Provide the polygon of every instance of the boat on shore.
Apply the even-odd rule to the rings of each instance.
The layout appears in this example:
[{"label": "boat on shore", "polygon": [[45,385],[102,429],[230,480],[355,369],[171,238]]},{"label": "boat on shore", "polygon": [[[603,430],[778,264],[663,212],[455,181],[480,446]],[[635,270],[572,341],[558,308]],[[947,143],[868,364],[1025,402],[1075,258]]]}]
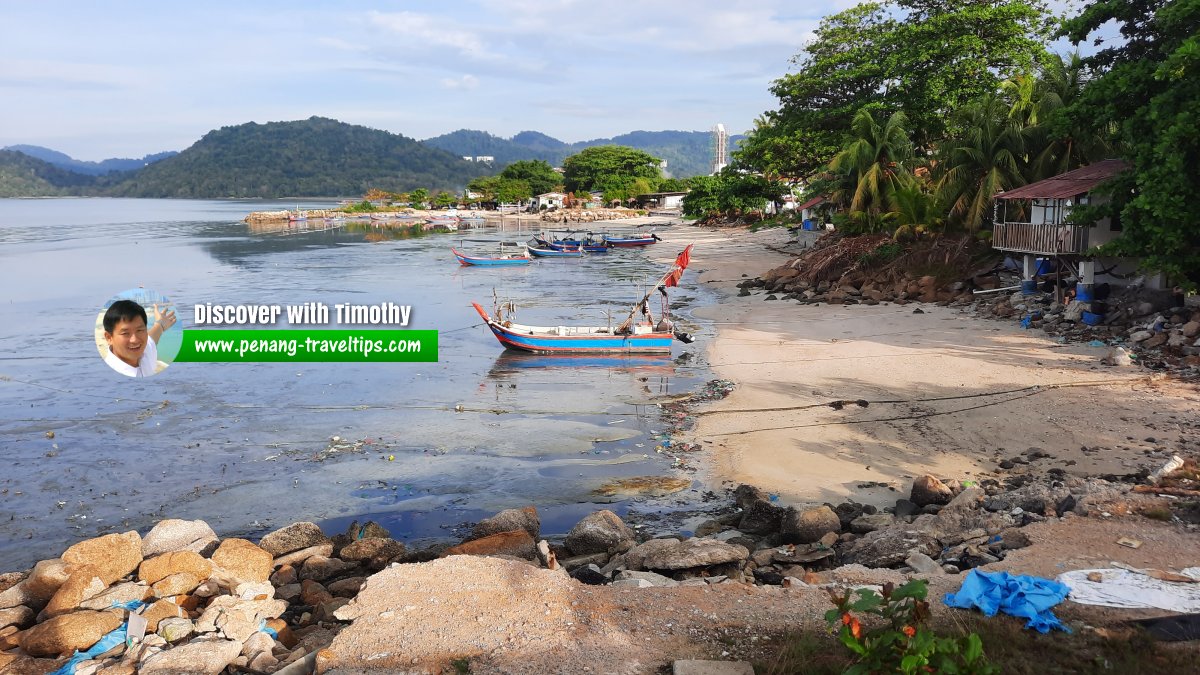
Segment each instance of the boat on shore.
[{"label": "boat on shore", "polygon": [[[676,330],[669,317],[666,288],[677,285],[690,260],[691,244],[677,258],[670,271],[663,275],[631,309],[627,318],[617,326],[535,326],[515,323],[512,319],[514,307],[509,302],[507,319],[499,302],[491,314],[476,302],[472,305],[498,340],[506,349],[543,354],[580,353],[650,353],[669,354],[674,340],[689,343],[693,341],[690,335]],[[649,299],[656,291],[662,294],[663,300],[661,316],[656,321],[649,307]]]},{"label": "boat on shore", "polygon": [[610,246],[621,248],[626,248],[646,246],[657,243],[660,239],[657,235],[652,232],[645,234],[638,234],[631,237],[616,237],[605,235],[602,240]]},{"label": "boat on shore", "polygon": [[532,258],[524,245],[513,242],[498,242],[490,241],[489,243],[499,245],[499,250],[493,255],[474,255],[461,252],[451,246],[451,252],[462,266],[512,266],[527,265],[532,262]]},{"label": "boat on shore", "polygon": [[541,248],[533,246],[528,246],[529,253],[536,257],[555,258],[582,258],[585,252],[580,248]]}]

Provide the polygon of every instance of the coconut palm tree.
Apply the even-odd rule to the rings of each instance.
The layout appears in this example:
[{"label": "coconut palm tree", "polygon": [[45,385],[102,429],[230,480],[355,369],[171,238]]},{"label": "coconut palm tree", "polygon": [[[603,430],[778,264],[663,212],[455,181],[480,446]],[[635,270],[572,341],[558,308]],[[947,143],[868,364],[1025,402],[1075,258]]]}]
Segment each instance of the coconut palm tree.
[{"label": "coconut palm tree", "polygon": [[1110,156],[1113,150],[1104,132],[1080,133],[1077,126],[1064,124],[1065,110],[1078,99],[1089,80],[1089,74],[1077,52],[1067,57],[1055,55],[1045,64],[1037,83],[1035,114],[1028,120],[1026,135],[1029,160],[1026,178],[1031,182],[1062,173]]},{"label": "coconut palm tree", "polygon": [[1010,117],[1004,100],[996,95],[988,95],[963,109],[963,138],[947,139],[942,148],[943,161],[938,166],[940,176],[936,183],[939,196],[950,204],[950,217],[970,231],[976,231],[991,221],[993,196],[998,192],[1025,184],[1021,169],[1025,150],[1025,141],[1020,122]]},{"label": "coconut palm tree", "polygon": [[852,139],[831,161],[829,167],[832,172],[846,177],[847,183],[833,194],[833,200],[848,208],[850,212],[878,213],[890,211],[893,192],[912,182],[911,164],[914,156],[913,146],[906,129],[907,119],[903,112],[896,111],[880,126],[869,109],[861,109],[853,118],[851,128]]}]

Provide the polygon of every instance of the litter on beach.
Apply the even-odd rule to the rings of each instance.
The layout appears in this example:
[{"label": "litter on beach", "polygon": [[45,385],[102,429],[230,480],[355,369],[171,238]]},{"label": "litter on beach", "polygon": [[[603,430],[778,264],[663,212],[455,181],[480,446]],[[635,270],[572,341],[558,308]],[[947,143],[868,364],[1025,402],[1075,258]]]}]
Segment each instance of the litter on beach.
[{"label": "litter on beach", "polygon": [[[1182,613],[1200,612],[1200,566],[1182,570],[1180,575],[1130,568],[1069,571],[1058,576],[1056,580],[1070,588],[1069,600],[1081,604],[1126,608],[1153,608]],[[1166,579],[1187,579],[1177,581]]]},{"label": "litter on beach", "polygon": [[943,599],[947,606],[967,609],[977,608],[990,618],[1000,611],[1010,615],[1028,619],[1026,627],[1045,633],[1056,628],[1070,633],[1069,628],[1061,623],[1051,610],[1067,596],[1069,587],[1061,583],[1042,578],[1024,575],[1012,575],[1006,572],[990,573],[972,569],[965,578],[958,593],[947,593]]}]

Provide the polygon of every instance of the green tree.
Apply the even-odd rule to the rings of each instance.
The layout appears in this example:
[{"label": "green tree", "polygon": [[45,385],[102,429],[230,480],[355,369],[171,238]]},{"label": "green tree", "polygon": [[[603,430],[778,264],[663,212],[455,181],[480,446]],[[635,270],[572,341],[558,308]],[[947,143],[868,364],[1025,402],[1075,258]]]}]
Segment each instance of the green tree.
[{"label": "green tree", "polygon": [[492,203],[497,201],[496,195],[498,191],[500,179],[499,176],[483,176],[471,180],[467,185],[468,190],[478,195],[478,201],[486,203]]},{"label": "green tree", "polygon": [[414,190],[410,193],[411,205],[416,208],[422,208],[428,201],[430,196],[428,190],[422,187]]},{"label": "green tree", "polygon": [[993,198],[996,193],[1024,184],[1021,168],[1021,159],[1025,154],[1024,139],[1020,122],[1008,114],[1010,106],[997,94],[991,94],[968,106],[961,113],[962,138],[946,140],[941,149],[943,160],[939,165],[940,176],[936,185],[941,199],[950,205],[950,214],[954,221],[973,232],[991,223]]},{"label": "green tree", "polygon": [[497,182],[495,197],[496,201],[503,203],[521,202],[530,199],[533,193],[529,183],[523,180],[516,180],[502,178]]},{"label": "green tree", "polygon": [[655,183],[662,178],[659,167],[661,160],[645,152],[624,146],[607,145],[590,147],[564,160],[564,184],[567,191],[573,192],[601,190],[607,193],[612,192],[616,198],[627,198],[633,179],[642,178]]},{"label": "green tree", "polygon": [[[1098,132],[1112,127],[1114,141],[1120,144],[1131,168],[1112,184],[1109,211],[1119,211],[1123,232],[1108,250],[1115,253],[1142,258],[1146,268],[1162,270],[1193,287],[1200,284],[1200,229],[1195,211],[1200,189],[1200,93],[1200,3],[1195,0],[1097,0],[1088,4],[1079,16],[1064,23],[1064,33],[1077,45],[1110,21],[1116,22],[1124,39],[1083,60],[1100,73],[1068,112],[1073,126]],[[1071,215],[1083,219],[1097,213],[1081,209]]]},{"label": "green tree", "polygon": [[691,189],[684,198],[682,205],[683,213],[690,217],[702,217],[713,215],[739,216],[747,212],[763,209],[769,201],[778,201],[786,191],[785,185],[757,175],[743,173],[728,168],[715,176],[694,177],[691,181]]},{"label": "green tree", "polygon": [[445,191],[440,191],[434,196],[433,200],[434,206],[438,208],[445,208],[457,204],[457,197],[452,193]]},{"label": "green tree", "polygon": [[541,160],[521,160],[508,165],[500,174],[501,178],[524,181],[528,184],[534,194],[543,194],[553,191],[563,183],[563,176],[556,172],[550,164]]},{"label": "green tree", "polygon": [[906,129],[907,119],[903,112],[895,112],[880,126],[869,109],[863,109],[856,114],[852,124],[853,138],[830,162],[829,168],[832,172],[846,175],[853,192],[848,194],[844,191],[833,195],[833,200],[854,212],[884,213],[891,210],[892,196],[895,191],[912,183],[914,179],[912,174],[913,148]]}]

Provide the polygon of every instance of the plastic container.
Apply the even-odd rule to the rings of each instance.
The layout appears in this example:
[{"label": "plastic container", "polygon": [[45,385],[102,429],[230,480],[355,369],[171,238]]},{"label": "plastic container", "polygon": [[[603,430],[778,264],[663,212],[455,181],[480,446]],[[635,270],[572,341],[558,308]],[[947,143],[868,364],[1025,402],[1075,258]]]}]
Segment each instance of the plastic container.
[{"label": "plastic container", "polygon": [[1101,324],[1104,318],[1104,315],[1087,311],[1081,313],[1081,322],[1090,326],[1095,326]]},{"label": "plastic container", "polygon": [[1076,296],[1076,300],[1080,302],[1092,302],[1094,299],[1094,286],[1089,284],[1077,283],[1075,288]]},{"label": "plastic container", "polygon": [[1023,295],[1035,295],[1037,292],[1037,284],[1035,280],[1023,280],[1021,284],[1021,290]]}]

